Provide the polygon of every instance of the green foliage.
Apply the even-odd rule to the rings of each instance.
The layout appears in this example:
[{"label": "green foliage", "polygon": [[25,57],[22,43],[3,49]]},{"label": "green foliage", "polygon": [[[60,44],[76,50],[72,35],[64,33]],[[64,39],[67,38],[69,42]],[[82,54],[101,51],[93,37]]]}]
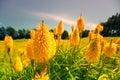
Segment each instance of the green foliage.
[{"label": "green foliage", "polygon": [[[47,65],[48,71],[47,73],[49,74],[51,80],[85,80],[87,71],[88,64],[85,58],[85,51],[86,47],[89,43],[88,40],[89,42],[88,38],[82,39],[81,41],[80,48],[76,48],[74,52],[74,56],[72,58],[72,55],[73,47],[67,43],[63,43],[59,48],[57,48],[56,54]],[[24,68],[22,72],[17,73],[16,71],[15,73],[14,67],[9,63],[9,59],[8,55],[5,51],[1,51],[0,49],[0,80],[32,80],[34,77],[34,72],[30,63],[28,66],[29,67]],[[118,51],[116,55],[110,58],[105,58],[107,59],[103,62],[105,63],[103,70],[101,71],[101,75],[106,74],[110,79],[111,80],[119,80],[120,76],[120,51]],[[88,78],[88,80],[97,80],[97,76],[98,76],[102,63],[101,65],[101,58],[97,63],[91,64],[90,70]],[[14,41],[17,46],[18,44],[20,48],[21,46],[19,44],[23,45],[28,40],[17,40],[15,41]],[[14,66],[15,58],[17,55],[17,48],[14,48],[12,63]],[[36,68],[35,72],[40,73],[41,69],[40,64],[37,62],[35,62]],[[20,57],[23,58],[23,56]],[[49,66],[50,64],[50,68]]]}]

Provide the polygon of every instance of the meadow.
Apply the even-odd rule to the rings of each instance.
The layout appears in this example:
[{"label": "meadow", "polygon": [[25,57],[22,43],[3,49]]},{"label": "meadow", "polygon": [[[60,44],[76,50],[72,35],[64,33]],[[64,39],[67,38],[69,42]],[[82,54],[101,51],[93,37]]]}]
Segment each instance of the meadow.
[{"label": "meadow", "polygon": [[[69,40],[62,40],[60,45],[59,48],[56,48],[57,50],[53,58],[46,64],[47,66],[47,73],[49,76],[50,80],[84,80],[86,79],[86,75],[88,66],[88,63],[85,57],[86,46],[89,44],[89,38],[82,38],[80,43],[79,48],[75,49],[74,52],[74,57],[72,57],[73,48],[72,47]],[[19,40],[14,40],[13,45],[13,52],[12,63],[10,63],[9,57],[7,51],[6,53],[4,41],[1,40],[0,43],[0,80],[33,80],[31,79],[38,80],[40,79],[34,79],[34,76],[35,77],[33,68],[32,67],[30,62],[26,68],[25,66],[21,72],[17,72],[14,70],[15,58],[18,56],[22,57],[21,58],[22,63],[24,59],[24,55],[26,52],[26,45],[28,41],[28,39],[17,39]],[[91,64],[90,69],[88,76],[88,80],[97,80],[97,78],[99,74],[100,71],[101,70],[101,73],[100,76],[102,76],[106,79],[103,80],[119,80],[120,78],[120,51],[118,51],[115,55],[111,57],[107,57],[105,61],[103,62],[105,63],[103,68],[102,71],[101,69],[102,64],[100,59],[98,62]],[[109,43],[112,38],[114,43],[120,37],[105,37],[104,39]],[[40,65],[36,60],[35,65],[35,72],[38,73],[42,70],[41,69]],[[24,54],[22,55],[19,54],[18,49],[22,49]],[[104,79],[100,79],[98,80],[102,80]],[[56,42],[58,42],[57,39]]]}]

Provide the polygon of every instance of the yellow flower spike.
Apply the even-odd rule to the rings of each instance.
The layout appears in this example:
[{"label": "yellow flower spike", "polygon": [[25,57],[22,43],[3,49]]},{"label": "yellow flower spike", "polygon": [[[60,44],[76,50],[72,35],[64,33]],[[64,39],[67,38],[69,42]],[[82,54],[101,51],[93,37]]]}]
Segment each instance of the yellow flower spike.
[{"label": "yellow flower spike", "polygon": [[118,50],[119,50],[120,46],[120,39],[117,39],[116,42]]},{"label": "yellow flower spike", "polygon": [[29,64],[30,60],[29,59],[25,59],[24,61],[23,59],[23,67],[27,67]]},{"label": "yellow flower spike", "polygon": [[95,29],[95,33],[101,33],[99,32],[103,31],[103,26],[100,24],[98,24]]},{"label": "yellow flower spike", "polygon": [[77,46],[79,43],[79,32],[78,28],[76,28],[73,33],[72,45],[75,46]]},{"label": "yellow flower spike", "polygon": [[23,68],[23,67],[20,57],[17,57],[15,61],[15,63],[14,68],[16,72],[21,72]]},{"label": "yellow flower spike", "polygon": [[33,42],[34,40],[33,39],[29,39],[27,45],[27,57],[30,59],[34,59],[34,55],[33,46]]},{"label": "yellow flower spike", "polygon": [[64,26],[63,25],[63,21],[61,19],[60,22],[58,24],[58,30],[57,28],[58,32],[58,35],[61,35],[63,32]]},{"label": "yellow flower spike", "polygon": [[24,53],[24,49],[20,48],[18,48],[18,54],[23,55]]},{"label": "yellow flower spike", "polygon": [[82,16],[80,16],[77,21],[77,27],[78,27],[80,32],[82,32],[84,29],[85,24],[84,19]]},{"label": "yellow flower spike", "polygon": [[98,61],[100,52],[101,51],[100,40],[97,36],[96,34],[96,38],[92,39],[90,42],[90,43],[87,47],[87,49],[85,55],[88,62],[89,63],[93,63]]},{"label": "yellow flower spike", "polygon": [[117,49],[116,44],[114,43],[112,43],[112,41],[109,43],[108,43],[105,45],[103,50],[105,57],[110,57],[114,55],[116,53]]},{"label": "yellow flower spike", "polygon": [[48,29],[48,26],[47,26],[42,23],[42,25],[39,25],[36,30],[34,42],[33,40],[33,47],[34,45],[33,49],[35,53],[34,54],[35,59],[37,59],[40,63],[44,63],[48,61],[55,55],[55,51],[56,45],[53,34],[50,33]]},{"label": "yellow flower spike", "polygon": [[106,45],[107,41],[103,39],[102,41],[101,39],[101,50],[103,50],[105,45]]},{"label": "yellow flower spike", "polygon": [[100,80],[110,80],[107,74],[104,74],[102,75],[97,79]]},{"label": "yellow flower spike", "polygon": [[72,44],[73,36],[73,32],[70,32],[69,39]]},{"label": "yellow flower spike", "polygon": [[74,25],[71,26],[72,32],[74,31]]},{"label": "yellow flower spike", "polygon": [[56,28],[55,26],[53,31],[54,35],[57,35],[57,26]]},{"label": "yellow flower spike", "polygon": [[12,36],[5,36],[4,40],[6,49],[8,53],[10,58],[12,58],[12,53],[13,45],[13,41]]},{"label": "yellow flower spike", "polygon": [[30,38],[33,39],[35,38],[35,32],[36,31],[32,30],[30,32]]},{"label": "yellow flower spike", "polygon": [[91,31],[88,33],[89,41],[92,39],[93,31]]}]

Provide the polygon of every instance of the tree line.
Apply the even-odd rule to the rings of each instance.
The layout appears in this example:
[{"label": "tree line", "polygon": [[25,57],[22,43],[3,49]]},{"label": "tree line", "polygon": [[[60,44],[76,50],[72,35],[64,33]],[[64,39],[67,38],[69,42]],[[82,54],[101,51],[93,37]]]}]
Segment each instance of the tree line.
[{"label": "tree line", "polygon": [[18,39],[27,38],[25,39],[30,38],[30,30],[21,29],[17,30],[16,30],[10,26],[6,28],[4,27],[0,27],[0,40],[4,40],[4,37],[7,35],[9,35],[13,37],[13,39]]},{"label": "tree line", "polygon": [[100,23],[104,26],[104,30],[100,33],[104,36],[120,36],[120,13],[115,13],[117,14],[111,16],[111,18],[110,16],[106,22],[104,22]]}]

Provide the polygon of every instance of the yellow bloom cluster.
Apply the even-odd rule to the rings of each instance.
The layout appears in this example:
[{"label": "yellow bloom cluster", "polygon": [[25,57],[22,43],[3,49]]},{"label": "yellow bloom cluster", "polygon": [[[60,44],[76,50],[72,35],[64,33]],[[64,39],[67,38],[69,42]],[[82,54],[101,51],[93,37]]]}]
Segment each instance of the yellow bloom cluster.
[{"label": "yellow bloom cluster", "polygon": [[100,24],[98,24],[95,29],[95,33],[101,33],[99,32],[103,31],[103,26]]},{"label": "yellow bloom cluster", "polygon": [[9,54],[10,58],[12,57],[12,53],[13,45],[13,41],[12,36],[5,36],[4,40],[6,49]]},{"label": "yellow bloom cluster", "polygon": [[108,57],[110,57],[114,55],[116,51],[117,50],[116,45],[115,43],[107,43],[104,47],[103,51],[105,56]]},{"label": "yellow bloom cluster", "polygon": [[45,74],[47,73],[45,72],[41,72],[40,76],[39,74],[34,76],[36,77],[32,80],[49,80],[49,76]]},{"label": "yellow bloom cluster", "polygon": [[18,51],[19,55],[23,55],[24,53],[24,49],[20,48],[18,48]]},{"label": "yellow bloom cluster", "polygon": [[100,40],[99,36],[98,38],[96,34],[96,37],[90,41],[90,43],[87,47],[87,49],[85,55],[88,62],[88,63],[92,63],[96,62],[99,58],[100,51],[101,49]]},{"label": "yellow bloom cluster", "polygon": [[33,42],[34,55],[35,59],[36,59],[41,63],[47,62],[48,61],[54,56],[55,52],[56,45],[53,34],[49,32],[48,27],[49,26],[46,26],[43,22],[42,25],[39,25],[36,30],[35,34],[35,38]]},{"label": "yellow bloom cluster", "polygon": [[79,31],[77,27],[74,31],[75,32],[71,32],[69,38],[70,36],[70,40],[73,46],[77,46],[79,43]]},{"label": "yellow bloom cluster", "polygon": [[61,35],[63,31],[64,26],[63,25],[63,21],[61,19],[58,25],[58,35]]},{"label": "yellow bloom cluster", "polygon": [[117,39],[116,42],[118,50],[120,47],[120,39]]},{"label": "yellow bloom cluster", "polygon": [[79,30],[79,32],[82,32],[84,29],[85,24],[84,19],[82,16],[80,16],[77,21],[77,26]]},{"label": "yellow bloom cluster", "polygon": [[71,26],[72,32],[74,31],[74,25]]},{"label": "yellow bloom cluster", "polygon": [[15,63],[14,68],[16,72],[18,72],[22,71],[23,68],[22,63],[20,57],[17,57],[15,61]]},{"label": "yellow bloom cluster", "polygon": [[55,26],[53,31],[54,35],[57,35],[57,26],[56,28]]},{"label": "yellow bloom cluster", "polygon": [[107,74],[104,74],[102,75],[97,79],[100,80],[110,80]]},{"label": "yellow bloom cluster", "polygon": [[33,42],[34,40],[33,39],[29,39],[27,43],[27,57],[30,59],[34,59],[34,53],[33,46]]},{"label": "yellow bloom cluster", "polygon": [[35,31],[33,30],[31,30],[30,34],[30,38],[33,39],[35,38]]}]

